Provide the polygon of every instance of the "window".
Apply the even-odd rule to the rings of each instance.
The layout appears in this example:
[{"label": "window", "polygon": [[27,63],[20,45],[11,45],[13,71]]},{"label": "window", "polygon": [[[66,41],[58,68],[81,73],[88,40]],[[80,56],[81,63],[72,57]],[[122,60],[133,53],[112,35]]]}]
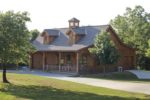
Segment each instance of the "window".
[{"label": "window", "polygon": [[71,55],[69,53],[66,57],[67,64],[71,64]]},{"label": "window", "polygon": [[75,26],[79,26],[78,21],[77,23],[76,21]]},{"label": "window", "polygon": [[83,60],[82,58],[83,61],[83,64],[87,64],[87,56],[83,56]]},{"label": "window", "polygon": [[47,45],[54,41],[54,39],[57,37],[51,36],[45,36],[43,42],[46,46]]},{"label": "window", "polygon": [[64,59],[62,57],[60,61],[61,66],[64,65]]},{"label": "window", "polygon": [[48,43],[48,37],[46,35],[44,38],[44,44],[47,45]]},{"label": "window", "polygon": [[74,26],[74,23],[72,22],[71,21],[70,26]]},{"label": "window", "polygon": [[80,64],[87,64],[87,56],[82,56],[80,60],[79,61]]}]

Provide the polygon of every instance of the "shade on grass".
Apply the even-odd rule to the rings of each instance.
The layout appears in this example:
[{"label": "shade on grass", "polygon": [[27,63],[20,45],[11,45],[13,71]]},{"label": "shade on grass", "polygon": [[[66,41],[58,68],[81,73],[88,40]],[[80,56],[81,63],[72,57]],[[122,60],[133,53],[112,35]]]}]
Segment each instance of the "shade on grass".
[{"label": "shade on grass", "polygon": [[82,77],[94,78],[101,79],[113,80],[118,81],[125,81],[129,82],[129,81],[141,83],[150,83],[150,79],[138,79],[137,76],[130,72],[124,71],[126,72],[116,72],[104,74],[94,74],[86,75],[82,75]]},{"label": "shade on grass", "polygon": [[11,83],[12,84],[6,84],[0,83],[0,100],[42,100],[134,100],[145,99],[149,100],[150,98],[150,96],[142,94],[125,92],[116,90],[98,87],[91,86],[70,82],[59,80],[48,78],[30,75],[9,74],[8,74],[8,78]]}]

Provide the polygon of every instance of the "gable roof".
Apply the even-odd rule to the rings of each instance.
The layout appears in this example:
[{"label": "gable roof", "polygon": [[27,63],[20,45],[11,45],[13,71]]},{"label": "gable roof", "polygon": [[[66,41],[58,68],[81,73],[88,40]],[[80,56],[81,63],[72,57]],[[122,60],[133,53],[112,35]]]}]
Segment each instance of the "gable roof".
[{"label": "gable roof", "polygon": [[106,30],[106,31],[112,33],[110,34],[114,34],[112,35],[116,37],[114,38],[116,38],[118,43],[122,46],[124,47],[135,51],[136,49],[129,46],[123,43],[116,33],[114,29],[109,25],[109,26]]},{"label": "gable roof", "polygon": [[40,34],[34,42],[33,40],[33,44],[37,49],[39,51],[77,51],[83,48],[89,47],[90,46],[94,44],[95,36],[101,32],[106,30],[109,26],[110,25],[99,25],[97,26],[83,26],[78,28],[72,29],[76,34],[86,34],[85,36],[81,38],[78,42],[72,45],[69,45],[69,38],[67,34],[66,36],[66,32],[70,29],[68,28],[61,28],[49,29],[45,29],[50,33],[54,33],[53,31],[51,32],[51,30],[57,30],[56,34],[59,33],[59,36],[49,45],[44,45],[43,42],[43,38]]}]

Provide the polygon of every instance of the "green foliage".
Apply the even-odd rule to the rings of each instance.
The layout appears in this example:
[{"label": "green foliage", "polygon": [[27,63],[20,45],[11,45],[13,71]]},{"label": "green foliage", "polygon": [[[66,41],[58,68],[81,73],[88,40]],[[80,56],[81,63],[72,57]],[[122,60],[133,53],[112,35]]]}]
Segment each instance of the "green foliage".
[{"label": "green foliage", "polygon": [[94,47],[89,49],[89,51],[93,54],[95,54],[98,59],[98,62],[101,64],[108,65],[117,63],[119,56],[119,54],[116,48],[115,47],[114,43],[112,42],[110,38],[109,33],[105,32],[103,32],[97,35],[95,40]]},{"label": "green foliage", "polygon": [[37,29],[33,29],[35,30],[31,30],[30,33],[32,36],[31,41],[34,41],[40,33]]},{"label": "green foliage", "polygon": [[4,13],[2,11],[0,14],[0,46],[1,44],[0,49],[1,53],[0,54],[0,63],[4,64],[11,63],[16,63],[14,64],[22,63],[26,63],[29,58],[29,54],[28,54],[33,48],[29,40],[31,35],[30,34],[26,26],[26,22],[30,21],[30,19],[27,12],[20,12],[14,13],[13,11],[9,11]]},{"label": "green foliage", "polygon": [[150,40],[148,41],[149,47],[146,52],[146,56],[150,57]]},{"label": "green foliage", "polygon": [[137,62],[140,66],[140,62],[144,62],[142,61],[141,61],[145,55],[145,53],[148,47],[148,43],[147,42],[149,38],[150,40],[150,13],[145,12],[144,8],[141,7],[143,6],[135,6],[135,8],[134,9],[128,8],[127,8],[125,13],[121,16],[122,15],[118,15],[115,19],[111,20],[111,24],[116,31],[118,33],[119,33],[120,38],[122,39],[124,43],[125,43],[131,47],[136,48],[137,50],[136,55],[137,53],[137,58],[138,62]]}]

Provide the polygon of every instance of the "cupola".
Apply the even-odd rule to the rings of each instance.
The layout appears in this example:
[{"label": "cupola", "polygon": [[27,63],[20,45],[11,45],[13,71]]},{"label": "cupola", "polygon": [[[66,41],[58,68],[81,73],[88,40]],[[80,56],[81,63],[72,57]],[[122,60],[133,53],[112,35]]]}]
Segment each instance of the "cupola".
[{"label": "cupola", "polygon": [[79,19],[73,18],[68,21],[69,23],[69,28],[75,28],[79,27],[79,22],[81,21],[77,20]]}]

